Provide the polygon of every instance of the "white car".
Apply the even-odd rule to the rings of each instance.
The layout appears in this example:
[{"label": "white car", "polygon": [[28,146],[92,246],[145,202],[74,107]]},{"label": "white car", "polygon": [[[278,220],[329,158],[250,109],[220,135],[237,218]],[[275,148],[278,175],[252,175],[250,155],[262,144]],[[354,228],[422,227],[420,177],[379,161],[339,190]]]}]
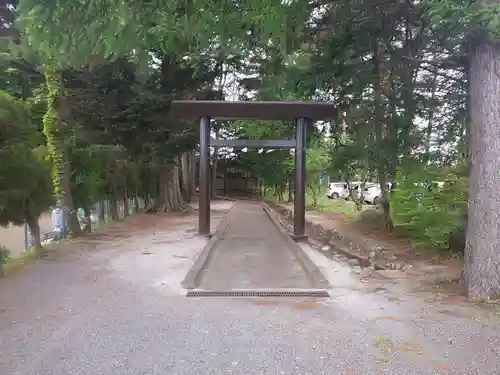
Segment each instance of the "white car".
[{"label": "white car", "polygon": [[379,184],[374,185],[366,186],[364,190],[364,200],[366,203],[376,205],[382,195],[382,192]]},{"label": "white car", "polygon": [[[364,198],[366,202],[366,200],[368,195],[372,195],[369,193],[373,190],[372,194],[376,194],[376,190],[373,189],[377,187],[377,184],[373,183],[366,183],[364,187]],[[353,182],[352,185],[352,195],[353,199],[357,200],[359,197],[359,191],[361,184],[362,183],[357,182]]]},{"label": "white car", "polygon": [[[363,196],[364,194],[364,202],[368,204],[377,205],[382,195],[382,190],[381,192],[380,184],[376,183],[366,183],[364,189]],[[353,195],[356,200],[359,196],[359,190],[360,184],[353,186]],[[390,192],[391,187],[391,183],[388,183],[388,188]]]},{"label": "white car", "polygon": [[330,183],[327,195],[329,199],[337,199],[341,197],[344,198],[348,195],[346,184],[345,182],[332,182],[334,183]]}]

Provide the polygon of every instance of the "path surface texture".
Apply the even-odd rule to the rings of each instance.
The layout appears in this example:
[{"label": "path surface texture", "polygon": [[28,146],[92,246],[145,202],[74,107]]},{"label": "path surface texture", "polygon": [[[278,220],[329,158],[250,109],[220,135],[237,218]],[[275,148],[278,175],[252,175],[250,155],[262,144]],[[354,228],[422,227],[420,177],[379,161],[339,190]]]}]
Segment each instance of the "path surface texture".
[{"label": "path surface texture", "polygon": [[292,288],[305,289],[315,287],[281,234],[265,212],[260,204],[256,202],[239,202],[229,211],[227,220],[225,220],[222,237],[215,246],[213,253],[202,276],[200,288],[211,290],[244,289],[265,289]]},{"label": "path surface texture", "polygon": [[[196,234],[197,219],[194,215],[136,215],[104,232],[90,235],[52,251],[48,259],[35,263],[0,282],[0,375],[150,375],[197,375],[212,374],[265,375],[292,374],[296,375],[457,374],[499,375],[500,369],[499,321],[493,312],[454,301],[437,299],[433,294],[416,294],[390,275],[366,279],[341,259],[327,259],[319,252],[305,245],[303,249],[329,279],[331,297],[323,299],[187,298],[181,282],[207,241]],[[231,202],[213,202],[212,207],[213,230],[231,206]],[[253,227],[248,223],[248,228],[233,228],[233,233],[249,236]],[[287,265],[277,265],[276,272],[291,272],[287,267],[295,267],[291,259]],[[263,238],[275,238],[270,227],[268,232],[258,234]]]}]

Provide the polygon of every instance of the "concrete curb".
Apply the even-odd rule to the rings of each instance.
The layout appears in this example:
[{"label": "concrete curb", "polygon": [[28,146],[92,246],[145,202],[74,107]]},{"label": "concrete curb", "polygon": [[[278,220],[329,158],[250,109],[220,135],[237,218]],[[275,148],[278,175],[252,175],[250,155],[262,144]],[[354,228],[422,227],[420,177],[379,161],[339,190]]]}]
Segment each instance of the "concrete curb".
[{"label": "concrete curb", "polygon": [[[306,229],[310,229],[310,234],[307,239],[308,244],[314,248],[325,246],[333,248],[336,252],[350,259],[356,259],[365,266],[373,266],[377,270],[383,270],[392,269],[392,268],[378,262],[373,262],[370,258],[357,253],[352,250],[340,240],[334,238],[334,236],[328,236],[326,240],[323,235],[317,233],[318,231],[322,231],[326,234],[330,231],[325,229],[319,224],[317,224],[306,218]],[[292,212],[288,208],[278,205],[281,209]]]},{"label": "concrete curb", "polygon": [[276,227],[289,246],[307,274],[311,279],[317,288],[318,287],[324,288],[326,289],[330,287],[329,283],[320,270],[310,259],[307,255],[302,249],[291,237],[288,232],[281,224],[275,216],[271,208],[266,204],[262,202],[262,207],[272,222]]},{"label": "concrete curb", "polygon": [[230,216],[231,208],[225,215],[217,227],[215,232],[204,247],[197,257],[192,266],[181,283],[182,287],[189,290],[194,289],[199,285],[200,279],[201,274],[207,265],[211,256],[219,241],[225,232],[230,220]]},{"label": "concrete curb", "polygon": [[231,197],[225,196],[217,196],[214,198],[221,200],[233,201],[237,201],[237,199]]}]

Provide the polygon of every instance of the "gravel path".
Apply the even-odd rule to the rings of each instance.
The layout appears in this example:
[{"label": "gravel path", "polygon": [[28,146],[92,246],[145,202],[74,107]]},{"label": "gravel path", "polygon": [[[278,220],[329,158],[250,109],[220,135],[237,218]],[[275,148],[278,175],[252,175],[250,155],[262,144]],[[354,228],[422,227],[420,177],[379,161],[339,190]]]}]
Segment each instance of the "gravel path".
[{"label": "gravel path", "polygon": [[[196,236],[196,219],[192,216],[171,217],[139,214],[105,233],[91,235],[55,252],[51,258],[40,262],[5,280],[0,280],[0,374],[13,375],[85,374],[142,375],[265,374],[324,375],[427,374],[462,374],[497,375],[500,371],[499,321],[488,319],[484,312],[454,303],[439,301],[430,302],[409,294],[398,284],[386,279],[363,280],[344,263],[327,259],[312,249],[304,248],[327,275],[332,286],[331,298],[326,300],[234,299],[187,299],[179,284],[206,241]],[[212,225],[216,226],[224,210],[229,208],[230,202],[212,204],[214,209]]]}]

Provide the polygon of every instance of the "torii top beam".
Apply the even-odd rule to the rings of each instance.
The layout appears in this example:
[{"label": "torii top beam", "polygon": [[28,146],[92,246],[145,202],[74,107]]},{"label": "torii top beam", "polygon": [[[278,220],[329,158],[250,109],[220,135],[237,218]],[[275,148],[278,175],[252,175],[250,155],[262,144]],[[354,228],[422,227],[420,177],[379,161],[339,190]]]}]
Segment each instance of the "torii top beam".
[{"label": "torii top beam", "polygon": [[175,118],[181,118],[187,120],[197,120],[203,117],[208,117],[214,119],[237,120],[247,119],[252,120],[294,120],[300,118],[305,118],[313,121],[324,120],[331,120],[337,118],[337,109],[333,104],[322,102],[279,101],[229,101],[207,100],[178,100],[171,103],[170,114]]}]

